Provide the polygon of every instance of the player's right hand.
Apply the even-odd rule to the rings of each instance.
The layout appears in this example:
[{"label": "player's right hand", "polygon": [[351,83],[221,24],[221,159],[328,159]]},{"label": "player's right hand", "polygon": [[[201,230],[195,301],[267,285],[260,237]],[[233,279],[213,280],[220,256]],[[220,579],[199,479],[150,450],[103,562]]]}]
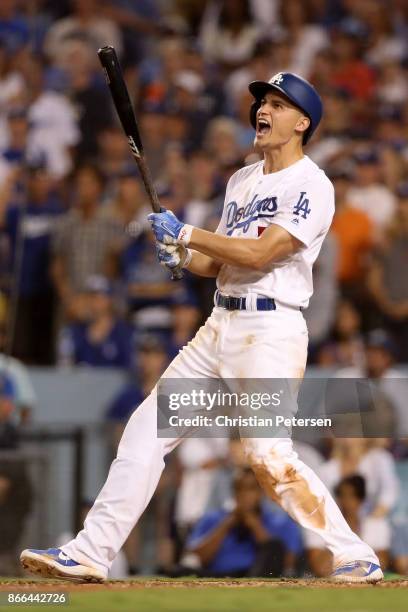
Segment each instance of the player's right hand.
[{"label": "player's right hand", "polygon": [[191,259],[191,252],[187,248],[182,245],[170,245],[157,241],[156,242],[156,250],[158,259],[161,265],[165,266],[171,270],[178,268],[180,269],[188,265],[188,264]]}]

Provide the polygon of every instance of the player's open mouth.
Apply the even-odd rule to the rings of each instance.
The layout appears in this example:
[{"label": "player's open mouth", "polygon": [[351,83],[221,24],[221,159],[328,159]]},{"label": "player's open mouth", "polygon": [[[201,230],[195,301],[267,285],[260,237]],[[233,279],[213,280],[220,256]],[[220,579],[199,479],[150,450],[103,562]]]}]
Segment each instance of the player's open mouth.
[{"label": "player's open mouth", "polygon": [[263,119],[259,119],[257,127],[257,132],[256,130],[257,135],[265,135],[269,133],[271,129],[271,127],[267,121]]}]

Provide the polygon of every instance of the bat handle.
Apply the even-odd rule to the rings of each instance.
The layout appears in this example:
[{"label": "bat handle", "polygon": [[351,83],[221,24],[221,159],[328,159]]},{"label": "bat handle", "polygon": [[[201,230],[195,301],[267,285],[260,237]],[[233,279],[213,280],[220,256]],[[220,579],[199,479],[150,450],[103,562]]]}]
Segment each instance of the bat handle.
[{"label": "bat handle", "polygon": [[183,272],[181,268],[174,268],[172,271],[171,276],[171,280],[173,281],[177,281],[183,279],[184,275]]}]

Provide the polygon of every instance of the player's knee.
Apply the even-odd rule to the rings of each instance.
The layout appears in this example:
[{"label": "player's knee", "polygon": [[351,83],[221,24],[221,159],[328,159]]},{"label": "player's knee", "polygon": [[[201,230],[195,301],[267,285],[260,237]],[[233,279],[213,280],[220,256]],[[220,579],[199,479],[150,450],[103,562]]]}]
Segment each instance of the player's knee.
[{"label": "player's knee", "polygon": [[248,438],[242,441],[245,455],[249,464],[254,465],[260,464],[261,465],[267,463],[270,467],[275,464],[279,465],[282,461],[286,461],[293,458],[294,454],[292,442],[290,438],[278,438],[274,439],[264,438]]}]

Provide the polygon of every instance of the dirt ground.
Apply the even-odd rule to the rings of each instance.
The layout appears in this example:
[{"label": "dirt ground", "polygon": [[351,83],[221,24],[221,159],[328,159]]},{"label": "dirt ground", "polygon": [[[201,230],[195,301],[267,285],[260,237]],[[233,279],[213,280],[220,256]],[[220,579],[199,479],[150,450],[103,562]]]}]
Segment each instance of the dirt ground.
[{"label": "dirt ground", "polygon": [[35,580],[23,579],[2,580],[0,584],[0,591],[20,590],[35,591],[57,591],[61,590],[67,592],[79,591],[134,590],[162,588],[192,588],[197,589],[211,587],[228,587],[232,588],[253,587],[266,587],[270,588],[291,587],[298,587],[340,589],[350,588],[361,589],[402,589],[408,587],[408,580],[389,580],[373,585],[368,584],[336,583],[321,579],[306,579],[262,580],[229,579],[223,580],[189,579],[155,579],[117,580],[107,581],[102,584],[75,584],[67,581]]}]

